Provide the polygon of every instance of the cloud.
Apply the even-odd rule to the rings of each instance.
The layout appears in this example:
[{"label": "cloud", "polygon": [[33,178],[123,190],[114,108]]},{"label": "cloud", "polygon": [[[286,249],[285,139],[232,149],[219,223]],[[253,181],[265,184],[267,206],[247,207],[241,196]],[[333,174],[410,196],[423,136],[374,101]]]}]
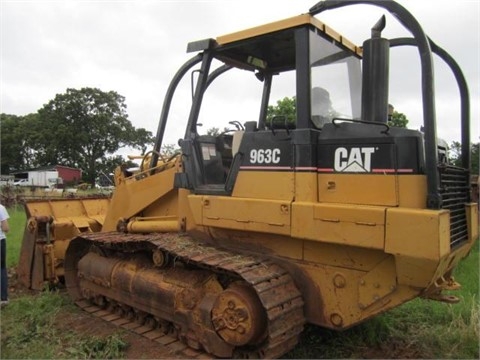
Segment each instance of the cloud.
[{"label": "cloud", "polygon": [[[98,87],[105,91],[114,90],[125,97],[130,119],[135,127],[143,127],[155,133],[164,95],[171,79],[177,70],[192,54],[186,54],[187,42],[221,35],[306,12],[316,1],[291,1],[283,0],[253,1],[249,0],[203,1],[1,1],[1,93],[0,102],[1,112],[19,115],[35,112],[44,104],[69,88]],[[402,4],[413,13],[433,40],[453,55],[463,69],[469,83],[472,101],[472,139],[478,141],[478,131],[480,87],[479,78],[480,1],[472,0],[447,1],[443,0],[411,1],[402,0]],[[404,112],[414,125],[421,124],[422,116],[419,92],[420,81],[415,51],[392,50],[391,98],[398,111]],[[207,98],[211,105],[203,112],[210,121],[222,129],[230,120],[253,121],[251,112],[238,111],[253,106],[259,93],[239,92],[233,78],[231,83],[219,83],[216,92]],[[359,45],[370,36],[370,28],[385,11],[369,6],[360,5],[349,8],[329,11],[318,17]],[[458,92],[450,74],[437,64],[437,117],[448,119],[439,128],[439,134],[444,134],[450,142],[458,132],[452,120],[457,115]],[[180,98],[174,101],[167,142],[175,143],[183,134],[190,98],[190,84],[186,83]],[[389,16],[385,37],[409,35]],[[242,105],[232,112],[221,99],[224,94]],[[271,102],[275,103],[281,93],[272,94]],[[413,57],[413,65],[405,65],[408,57]]]}]

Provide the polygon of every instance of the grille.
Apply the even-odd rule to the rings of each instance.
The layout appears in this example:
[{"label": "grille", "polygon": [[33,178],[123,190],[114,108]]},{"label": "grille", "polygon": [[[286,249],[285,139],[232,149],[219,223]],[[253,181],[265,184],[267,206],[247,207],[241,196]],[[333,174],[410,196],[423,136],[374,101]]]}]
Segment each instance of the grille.
[{"label": "grille", "polygon": [[467,219],[466,218],[465,204],[469,202],[469,193],[470,189],[469,182],[469,171],[463,168],[443,164],[439,166],[440,182],[440,193],[442,196],[442,208],[445,209],[450,210],[450,244],[452,248],[460,244],[468,239]]}]

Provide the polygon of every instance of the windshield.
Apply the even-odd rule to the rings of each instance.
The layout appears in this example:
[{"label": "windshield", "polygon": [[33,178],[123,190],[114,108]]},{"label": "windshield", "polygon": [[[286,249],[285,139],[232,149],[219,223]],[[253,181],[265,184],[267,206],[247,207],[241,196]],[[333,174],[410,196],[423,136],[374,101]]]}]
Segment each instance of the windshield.
[{"label": "windshield", "polygon": [[353,55],[351,51],[342,50],[335,44],[312,31],[310,34],[310,44],[311,90],[311,118],[313,123],[316,128],[322,128],[324,124],[331,122],[335,118],[360,118],[361,84],[361,68],[360,59]]}]

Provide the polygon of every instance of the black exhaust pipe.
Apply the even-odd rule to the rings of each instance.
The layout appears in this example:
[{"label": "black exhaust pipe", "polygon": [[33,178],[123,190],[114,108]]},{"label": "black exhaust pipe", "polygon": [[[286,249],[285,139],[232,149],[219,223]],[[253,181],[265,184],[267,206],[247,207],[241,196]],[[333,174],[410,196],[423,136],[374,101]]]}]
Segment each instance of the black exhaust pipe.
[{"label": "black exhaust pipe", "polygon": [[385,28],[386,20],[385,16],[382,16],[372,29],[371,38],[363,43],[363,51],[362,110],[361,116],[362,120],[384,123],[388,122],[388,101],[389,79],[389,51],[390,45],[388,40],[381,37],[381,31]]}]

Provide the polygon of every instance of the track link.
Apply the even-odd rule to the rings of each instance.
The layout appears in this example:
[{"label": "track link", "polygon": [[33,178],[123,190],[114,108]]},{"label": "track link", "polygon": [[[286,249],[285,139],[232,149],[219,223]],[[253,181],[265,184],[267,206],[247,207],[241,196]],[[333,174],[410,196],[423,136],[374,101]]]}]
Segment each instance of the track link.
[{"label": "track link", "polygon": [[[97,233],[77,238],[73,241],[86,242],[97,248],[132,254],[142,250],[155,251],[160,250],[170,258],[175,267],[175,262],[179,261],[189,266],[205,270],[234,279],[240,279],[249,284],[255,291],[262,304],[268,323],[268,338],[258,347],[253,350],[243,350],[238,353],[234,353],[234,357],[251,358],[277,358],[294,348],[298,341],[298,336],[302,332],[305,321],[303,313],[303,301],[301,295],[288,272],[270,259],[258,256],[244,255],[198,242],[188,235],[173,233],[139,234],[113,233]],[[84,309],[99,317],[112,323],[134,331],[146,337],[162,343],[172,341],[164,345],[173,352],[190,358],[203,357],[212,357],[212,355],[190,348],[185,344],[159,330],[152,329],[141,325],[115,314],[111,314],[85,300],[81,300],[76,303]]]}]

